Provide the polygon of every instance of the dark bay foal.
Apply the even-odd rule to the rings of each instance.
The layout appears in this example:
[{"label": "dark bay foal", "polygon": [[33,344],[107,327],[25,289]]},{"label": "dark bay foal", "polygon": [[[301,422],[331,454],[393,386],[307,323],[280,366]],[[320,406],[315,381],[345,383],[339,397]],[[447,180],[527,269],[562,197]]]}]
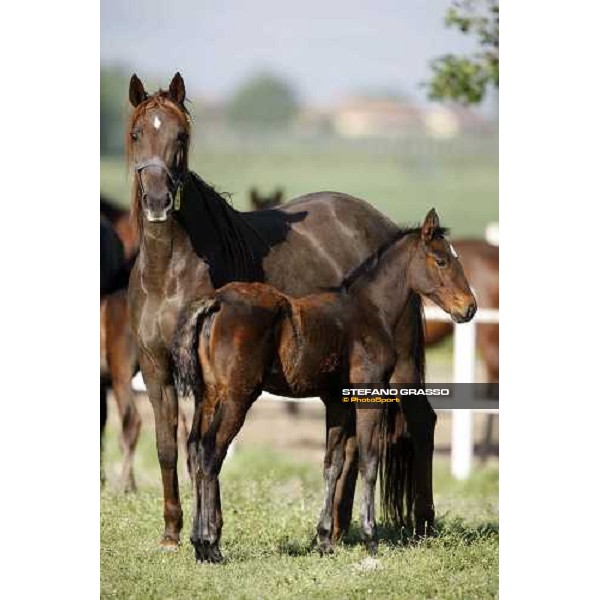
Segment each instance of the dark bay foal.
[{"label": "dark bay foal", "polygon": [[172,353],[183,385],[191,388],[202,401],[197,404],[189,442],[189,452],[194,489],[194,516],[191,537],[198,561],[221,561],[219,542],[223,523],[218,476],[229,445],[243,425],[247,412],[262,390],[293,397],[321,396],[327,405],[327,444],[324,465],[325,497],[317,529],[317,536],[320,552],[332,550],[332,514],[336,483],[342,472],[346,441],[355,434],[359,452],[359,469],[364,482],[359,521],[368,552],[376,553],[377,543],[374,502],[385,407],[359,410],[340,402],[339,389],[350,384],[367,382],[387,386],[396,360],[394,331],[413,291],[433,300],[458,322],[469,321],[476,312],[476,302],[459,262],[440,229],[437,214],[431,210],[420,228],[403,230],[346,278],[338,290],[294,299],[263,283],[229,283],[210,296],[191,304],[182,313]]}]

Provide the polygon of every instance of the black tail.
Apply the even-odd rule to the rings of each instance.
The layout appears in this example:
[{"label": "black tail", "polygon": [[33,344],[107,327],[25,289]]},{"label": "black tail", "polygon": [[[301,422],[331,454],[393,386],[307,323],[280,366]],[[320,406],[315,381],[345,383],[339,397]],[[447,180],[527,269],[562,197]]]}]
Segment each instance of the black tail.
[{"label": "black tail", "polygon": [[408,436],[404,416],[399,406],[395,404],[390,404],[385,411],[382,426],[382,434],[383,440],[380,464],[381,498],[381,508],[383,520],[398,528],[411,525],[413,518],[414,492],[414,454],[412,441]]},{"label": "black tail", "polygon": [[191,303],[180,315],[171,351],[175,367],[176,383],[180,394],[185,395],[193,393],[195,397],[200,398],[202,387],[202,375],[197,353],[198,349],[198,339],[202,324],[205,318],[219,309],[219,301],[214,297],[208,297]]},{"label": "black tail", "polygon": [[[383,520],[397,527],[412,525],[415,494],[414,443],[408,433],[406,421],[401,405],[393,403],[386,406],[381,427],[382,437],[380,468],[381,508]],[[411,355],[413,363],[413,374],[411,384],[424,384],[425,374],[424,327],[422,304],[420,296],[411,293],[410,304],[407,308],[410,326],[407,334],[411,336],[413,343]]]}]

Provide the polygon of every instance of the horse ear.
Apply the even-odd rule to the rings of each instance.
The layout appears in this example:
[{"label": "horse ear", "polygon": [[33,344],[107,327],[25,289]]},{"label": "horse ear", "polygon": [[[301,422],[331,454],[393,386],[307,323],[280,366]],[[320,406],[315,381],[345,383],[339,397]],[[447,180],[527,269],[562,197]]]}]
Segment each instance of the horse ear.
[{"label": "horse ear", "polygon": [[437,213],[433,207],[427,214],[423,223],[421,230],[421,239],[426,242],[430,242],[433,238],[434,233],[439,227],[439,219]]},{"label": "horse ear", "polygon": [[136,107],[142,102],[148,98],[148,95],[145,90],[143,84],[136,74],[133,74],[130,80],[129,93],[129,100],[133,107]]},{"label": "horse ear", "polygon": [[250,197],[252,202],[256,204],[258,199],[258,192],[256,187],[252,187],[250,191]]},{"label": "horse ear", "polygon": [[277,204],[281,203],[283,199],[284,190],[280,187],[278,187],[275,191],[274,195],[274,199]]},{"label": "horse ear", "polygon": [[169,96],[172,101],[179,105],[183,105],[186,95],[185,85],[182,77],[178,71],[174,76],[169,86]]}]

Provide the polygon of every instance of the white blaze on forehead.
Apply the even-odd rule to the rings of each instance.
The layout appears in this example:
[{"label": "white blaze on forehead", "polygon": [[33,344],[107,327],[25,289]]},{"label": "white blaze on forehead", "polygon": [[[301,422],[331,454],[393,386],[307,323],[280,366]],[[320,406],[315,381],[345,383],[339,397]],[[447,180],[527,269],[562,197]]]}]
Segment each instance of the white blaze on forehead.
[{"label": "white blaze on forehead", "polygon": [[458,258],[458,255],[455,249],[452,244],[449,244],[450,250],[453,257]]},{"label": "white blaze on forehead", "polygon": [[154,117],[153,124],[154,128],[158,130],[160,127],[162,123],[158,115],[155,115]]}]

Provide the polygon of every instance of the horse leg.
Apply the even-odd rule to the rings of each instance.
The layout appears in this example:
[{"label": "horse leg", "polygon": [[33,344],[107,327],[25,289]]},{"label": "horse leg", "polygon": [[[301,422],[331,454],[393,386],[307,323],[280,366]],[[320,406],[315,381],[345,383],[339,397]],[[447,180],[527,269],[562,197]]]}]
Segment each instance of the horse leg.
[{"label": "horse leg", "polygon": [[[402,410],[409,436],[405,439],[406,444],[398,444],[398,451],[408,452],[407,445],[412,445],[412,481],[408,482],[408,490],[414,490],[414,507],[412,498],[408,497],[406,501],[407,520],[411,521],[411,515],[414,511],[416,533],[420,536],[433,529],[435,514],[433,498],[432,473],[434,442],[434,434],[437,417],[426,396],[404,396],[402,406]],[[396,328],[395,335],[397,359],[390,381],[391,384],[419,384],[423,383],[419,367],[416,363],[413,350],[415,338],[420,333],[408,322],[413,316],[407,311]]]},{"label": "horse leg", "polygon": [[131,388],[131,371],[125,375],[118,377],[116,381],[113,377],[113,389],[118,408],[121,421],[121,429],[120,444],[123,455],[123,464],[121,476],[121,487],[126,492],[136,492],[136,486],[133,469],[134,455],[141,428],[141,418],[137,409],[133,392]]},{"label": "horse leg", "polygon": [[318,549],[321,554],[332,552],[333,512],[333,506],[336,489],[336,484],[343,470],[345,444],[350,432],[349,412],[355,412],[348,407],[339,405],[339,401],[324,399],[326,407],[326,451],[324,461],[324,471],[325,489],[323,505],[317,527],[317,537]]},{"label": "horse leg", "polygon": [[192,473],[190,470],[190,461],[188,441],[191,431],[188,426],[187,417],[181,402],[179,405],[179,417],[178,438],[178,442],[186,457],[186,464],[188,467],[188,474],[191,480],[192,478]]},{"label": "horse leg", "polygon": [[377,479],[380,445],[380,432],[382,413],[382,409],[378,408],[358,409],[356,418],[357,442],[359,450],[359,468],[363,481],[363,494],[361,502],[360,515],[361,533],[363,541],[369,554],[373,555],[377,554],[378,544],[377,530],[375,516],[375,488]]},{"label": "horse leg", "polygon": [[402,406],[407,425],[409,440],[412,444],[414,452],[414,466],[412,471],[414,482],[414,510],[415,532],[418,537],[425,536],[428,532],[432,532],[434,527],[435,511],[433,499],[432,472],[434,445],[434,434],[437,417],[427,399],[416,396],[404,396]]},{"label": "horse leg", "polygon": [[121,486],[124,491],[135,491],[136,487],[133,471],[134,455],[141,427],[141,418],[137,410],[133,391],[131,387],[131,381],[135,373],[138,360],[137,346],[130,326],[125,293],[118,293],[109,297],[106,302],[106,357],[116,401],[121,421],[120,445],[124,456],[121,478]]},{"label": "horse leg", "polygon": [[107,385],[101,381],[100,384],[100,477],[101,485],[104,485],[106,479],[103,464],[103,444],[104,432],[107,420]]},{"label": "horse leg", "polygon": [[160,545],[163,549],[175,549],[179,544],[183,515],[180,501],[177,468],[178,449],[177,444],[178,416],[178,399],[173,382],[169,377],[167,367],[162,371],[158,370],[154,361],[142,353],[140,357],[141,368],[154,414],[157,451],[160,466],[163,489],[165,530]]},{"label": "horse leg", "polygon": [[220,495],[219,474],[229,446],[243,425],[247,412],[259,393],[234,395],[229,392],[221,402],[216,393],[209,387],[201,405],[200,429],[199,442],[196,447],[195,494],[195,513],[190,540],[195,549],[196,561],[201,562],[221,562],[223,559],[219,545],[222,531],[223,521]]},{"label": "horse leg", "polygon": [[[352,516],[352,510],[357,477],[358,473],[358,449],[355,432],[353,432],[346,441],[345,445],[343,469],[336,485],[333,509],[333,533],[332,537],[334,542],[338,542],[348,533]],[[355,429],[355,422],[351,426]]]}]

